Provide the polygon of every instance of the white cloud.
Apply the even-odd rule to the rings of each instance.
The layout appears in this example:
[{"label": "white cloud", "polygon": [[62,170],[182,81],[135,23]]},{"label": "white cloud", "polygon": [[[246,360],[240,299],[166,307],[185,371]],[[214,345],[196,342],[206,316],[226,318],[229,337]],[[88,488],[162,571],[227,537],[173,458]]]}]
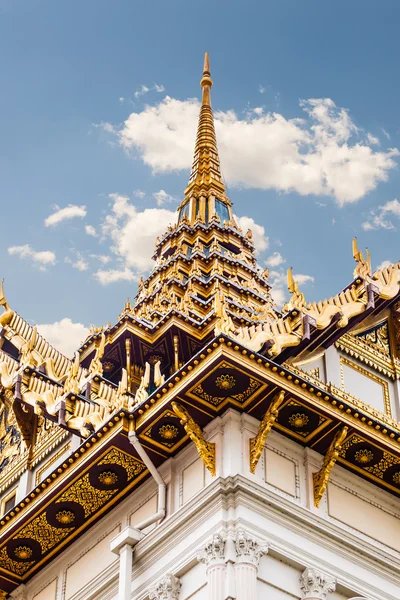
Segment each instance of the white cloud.
[{"label": "white cloud", "polygon": [[[268,113],[260,115],[246,115],[241,120],[233,110],[215,113],[218,142],[225,176],[230,185],[266,189],[274,189],[284,192],[295,191],[302,195],[326,195],[334,197],[340,205],[358,200],[371,190],[375,189],[379,182],[387,180],[389,172],[396,164],[394,158],[400,154],[396,148],[385,151],[375,150],[370,138],[355,126],[347,110],[337,107],[331,99],[309,99],[300,103],[306,115],[305,119],[288,119],[278,113]],[[155,172],[167,172],[190,168],[199,110],[199,103],[195,98],[182,101],[167,96],[158,104],[146,107],[140,112],[132,113],[119,131],[119,142],[124,149],[136,151],[142,159]]]},{"label": "white cloud", "polygon": [[37,325],[38,331],[48,342],[58,350],[67,356],[72,357],[74,353],[86,338],[89,332],[89,329],[81,323],[75,323],[69,318],[64,318],[59,321],[48,324],[41,324]]},{"label": "white cloud", "polygon": [[119,100],[120,103],[123,104],[125,100],[125,98],[124,97],[120,97]]},{"label": "white cloud", "polygon": [[144,84],[141,85],[139,89],[135,91],[134,96],[136,99],[150,92],[150,91],[154,91],[158,93],[161,93],[165,91],[165,87],[161,84],[159,84],[155,83],[153,87],[151,88]]},{"label": "white cloud", "polygon": [[96,237],[97,233],[95,228],[91,225],[87,225],[85,226],[85,230],[88,236]]},{"label": "white cloud", "polygon": [[158,206],[162,206],[166,203],[169,203],[177,201],[176,200],[172,195],[168,194],[165,190],[162,189],[157,192],[153,193],[153,198],[155,199]]},{"label": "white cloud", "polygon": [[138,189],[133,191],[132,195],[141,199],[145,197],[145,195],[146,195],[144,191]]},{"label": "white cloud", "polygon": [[248,229],[251,229],[253,236],[253,240],[255,248],[257,253],[261,253],[267,249],[269,245],[269,240],[265,233],[265,228],[255,222],[252,218],[245,216],[239,217],[235,215],[234,217],[238,223],[243,232],[246,233]]},{"label": "white cloud", "polygon": [[75,250],[74,252],[76,257],[76,259],[75,260],[68,257],[65,258],[65,262],[69,264],[75,269],[80,271],[84,271],[88,270],[89,266],[87,261],[82,255],[80,252]]},{"label": "white cloud", "polygon": [[138,98],[143,95],[149,92],[150,90],[151,89],[147,86],[143,84],[142,84],[138,90],[136,90],[134,94],[135,98]]},{"label": "white cloud", "polygon": [[120,270],[116,269],[103,270],[99,270],[95,272],[94,276],[102,285],[106,285],[120,281],[134,281],[138,279],[134,274],[129,268],[125,267],[125,268]]},{"label": "white cloud", "polygon": [[279,252],[275,252],[270,256],[269,256],[265,262],[266,265],[273,268],[279,266],[285,262],[286,262],[286,260]]},{"label": "white cloud", "polygon": [[379,208],[370,211],[366,221],[361,224],[361,227],[366,231],[381,229],[395,229],[395,227],[390,219],[390,216],[400,218],[400,202],[396,199],[387,202],[383,205],[377,207]]},{"label": "white cloud", "polygon": [[101,255],[91,254],[90,257],[98,260],[103,264],[108,264],[112,260],[110,256],[105,255]]},{"label": "white cloud", "polygon": [[260,84],[258,90],[261,94],[264,94],[266,90],[266,88]]},{"label": "white cloud", "polygon": [[9,255],[15,255],[21,258],[26,259],[30,259],[40,270],[44,271],[49,266],[54,265],[56,260],[56,256],[54,252],[48,250],[44,251],[35,251],[27,244],[19,246],[12,246],[8,248]]},{"label": "white cloud", "polygon": [[107,215],[102,226],[103,235],[111,239],[112,243],[111,250],[123,263],[126,268],[123,272],[126,280],[129,276],[129,270],[134,269],[141,273],[153,265],[151,257],[154,251],[156,238],[165,232],[169,224],[176,221],[176,213],[163,208],[148,208],[139,212],[136,207],[130,203],[128,197],[117,194],[109,194],[113,202],[111,214]]},{"label": "white cloud", "polygon": [[58,224],[63,221],[68,220],[72,218],[79,217],[85,217],[87,213],[86,206],[79,206],[70,204],[66,207],[61,209],[56,206],[57,210],[46,218],[44,222],[46,227],[54,226]]}]

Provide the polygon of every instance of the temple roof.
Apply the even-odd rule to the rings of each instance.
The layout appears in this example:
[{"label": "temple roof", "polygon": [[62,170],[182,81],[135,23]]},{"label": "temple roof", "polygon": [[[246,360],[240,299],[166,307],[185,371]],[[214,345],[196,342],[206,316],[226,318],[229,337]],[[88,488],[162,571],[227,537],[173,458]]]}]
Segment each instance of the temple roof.
[{"label": "temple roof", "polygon": [[[353,241],[353,254],[356,264],[350,283],[334,297],[318,302],[308,302],[288,269],[288,287],[291,296],[280,313],[271,299],[268,272],[258,266],[251,231],[243,232],[235,220],[221,175],[210,95],[212,83],[207,53],[201,82],[202,98],[192,171],[175,223],[156,243],[155,264],[148,277],[140,282],[134,304],[127,302],[115,325],[93,330],[71,360],[55,349],[9,305],[0,287],[0,327],[0,492],[72,433],[83,438],[81,449],[32,490],[31,495],[1,519],[0,560],[6,561],[2,584],[8,591],[29,577],[76,535],[128,493],[149,474],[127,440],[127,429],[134,427],[140,440],[145,444],[157,466],[175,454],[190,441],[175,402],[178,397],[201,428],[230,407],[260,419],[277,411],[276,394],[284,395],[274,427],[297,442],[325,454],[344,426],[348,435],[338,458],[342,465],[391,493],[400,494],[400,455],[400,427],[388,410],[385,414],[330,383],[300,369],[302,362],[334,345],[393,380],[400,377],[400,262],[372,272],[369,254],[365,257]],[[79,530],[71,525],[51,548],[40,549],[40,542],[32,543],[32,530],[54,522],[60,502],[70,511],[68,495],[74,493],[80,503],[79,481],[88,476],[96,496],[95,478],[102,463],[118,470],[121,487],[101,496],[97,512],[82,502],[76,517]],[[356,465],[351,455],[353,444],[362,444],[389,468],[380,472]],[[398,330],[395,346],[379,344],[377,326],[388,320]],[[27,544],[32,544],[32,561],[10,559],[22,530]],[[305,415],[309,427],[298,432],[292,424],[293,410]],[[166,426],[171,437],[162,437]]]}]

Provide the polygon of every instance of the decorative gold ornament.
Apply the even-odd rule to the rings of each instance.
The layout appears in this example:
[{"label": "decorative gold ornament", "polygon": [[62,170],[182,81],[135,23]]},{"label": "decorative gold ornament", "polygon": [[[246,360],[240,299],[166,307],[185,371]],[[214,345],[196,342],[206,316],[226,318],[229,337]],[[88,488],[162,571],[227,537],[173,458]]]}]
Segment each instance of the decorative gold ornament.
[{"label": "decorative gold ornament", "polygon": [[23,560],[25,560],[30,559],[33,553],[32,549],[27,546],[19,546],[14,550],[14,554],[18,559]]},{"label": "decorative gold ornament", "polygon": [[400,484],[400,472],[397,472],[393,475],[393,479],[394,483],[399,484]]},{"label": "decorative gold ornament", "polygon": [[89,367],[89,372],[92,376],[96,375],[103,376],[103,366],[101,360],[104,355],[106,340],[104,332],[103,332],[100,337],[99,345],[97,346],[94,358],[92,360]]},{"label": "decorative gold ornament", "polygon": [[292,415],[291,415],[289,419],[288,418],[289,423],[292,427],[299,428],[301,428],[308,424],[309,420],[308,416],[302,413],[296,413]]},{"label": "decorative gold ornament", "polygon": [[215,443],[207,442],[204,438],[203,432],[183,406],[175,402],[172,402],[171,406],[176,415],[181,419],[181,424],[183,425],[186,432],[195,445],[200,456],[212,476],[215,476],[216,470],[216,460]]},{"label": "decorative gold ornament", "polygon": [[57,512],[55,516],[57,521],[62,524],[64,525],[73,523],[75,520],[75,516],[73,512],[71,511],[66,510],[62,510],[62,511]]},{"label": "decorative gold ornament", "polygon": [[163,359],[163,357],[159,355],[155,354],[149,357],[148,362],[152,365],[156,364],[157,362],[161,362]]},{"label": "decorative gold ornament", "polygon": [[162,425],[159,430],[159,434],[163,439],[170,440],[176,438],[178,435],[179,431],[177,427],[173,425],[168,424]]},{"label": "decorative gold ornament", "polygon": [[112,371],[114,367],[114,363],[110,361],[105,361],[103,364],[103,370],[107,372]]},{"label": "decorative gold ornament", "polygon": [[330,473],[340,453],[344,441],[347,435],[348,427],[345,426],[337,432],[324,458],[321,469],[317,472],[313,473],[314,495],[314,503],[317,508],[325,492],[329,479]]},{"label": "decorative gold ornament", "polygon": [[236,383],[236,379],[231,375],[225,374],[218,376],[215,381],[215,385],[219,388],[224,390],[228,390],[232,388],[233,388]]},{"label": "decorative gold ornament", "polygon": [[257,436],[249,439],[250,449],[250,469],[251,473],[255,473],[256,467],[263,451],[268,434],[276,420],[278,416],[280,408],[285,398],[285,393],[283,390],[276,394],[267,410],[262,421],[259,426]]},{"label": "decorative gold ornament", "polygon": [[356,461],[361,464],[366,464],[370,463],[373,459],[374,455],[372,451],[367,449],[361,449],[357,451],[356,452],[354,456]]},{"label": "decorative gold ornament", "polygon": [[99,481],[104,485],[112,485],[118,482],[118,475],[115,473],[111,471],[105,471],[101,473],[100,473],[98,477]]}]

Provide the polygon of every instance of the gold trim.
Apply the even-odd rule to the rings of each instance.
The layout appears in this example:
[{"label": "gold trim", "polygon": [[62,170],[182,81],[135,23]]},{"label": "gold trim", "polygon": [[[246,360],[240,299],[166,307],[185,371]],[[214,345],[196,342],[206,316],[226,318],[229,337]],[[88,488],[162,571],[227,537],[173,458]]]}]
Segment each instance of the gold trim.
[{"label": "gold trim", "polygon": [[282,390],[276,394],[268,408],[262,420],[259,425],[257,435],[249,440],[250,454],[250,471],[254,474],[259,460],[264,449],[267,437],[279,414],[279,410],[284,402],[285,395],[285,391]]},{"label": "gold trim", "polygon": [[[267,388],[268,384],[264,382],[254,375],[250,375],[249,373],[228,361],[229,360],[224,360],[219,363],[210,370],[205,372],[204,376],[193,385],[189,390],[185,392],[185,395],[196,401],[201,403],[219,413],[228,403],[238,408],[243,409],[259,395],[263,393]],[[230,395],[225,398],[220,404],[215,405],[194,393],[195,389],[211,376],[212,374],[221,369],[231,369],[239,372],[251,380],[252,379],[256,381],[260,386],[242,403],[236,400]]]},{"label": "gold trim", "polygon": [[346,391],[345,386],[344,375],[344,371],[343,366],[347,366],[358,372],[381,386],[383,391],[383,396],[385,412],[389,417],[392,417],[390,398],[389,386],[388,382],[371,372],[343,356],[340,356],[339,363],[340,361],[340,370],[341,382],[343,391]]},{"label": "gold trim", "polygon": [[383,352],[377,347],[369,344],[364,339],[352,336],[349,334],[345,334],[335,343],[335,347],[340,350],[362,362],[379,372],[395,380],[396,374],[391,357]]},{"label": "gold trim", "polygon": [[[43,564],[49,561],[54,554],[59,552],[64,546],[73,540],[95,520],[118,502],[120,498],[127,494],[127,492],[137,485],[148,473],[148,469],[146,467],[142,472],[115,496],[98,511],[88,518],[79,528],[75,529],[71,535],[66,538],[57,546],[52,550],[20,578],[22,582],[29,577]],[[138,459],[113,445],[104,450],[103,454],[97,457],[96,461],[87,466],[85,470],[78,473],[74,479],[70,482],[70,486],[80,479],[85,474],[96,464],[101,460],[113,449],[126,455],[130,458]],[[39,509],[43,512],[52,502],[56,502],[59,497],[66,491],[61,489],[59,494],[51,499]],[[27,524],[23,523],[16,532],[3,541],[3,548],[8,541],[16,536]],[[8,576],[14,576],[15,575],[5,570]],[[35,517],[35,512],[31,516],[33,521]]]},{"label": "gold trim", "polygon": [[324,494],[328,484],[331,471],[337,460],[344,441],[347,435],[348,427],[344,426],[337,432],[326,453],[320,470],[313,473],[313,483],[314,503],[317,509]]},{"label": "gold trim", "polygon": [[216,472],[216,448],[215,443],[207,442],[201,429],[188,412],[183,406],[173,401],[171,405],[173,410],[180,419],[183,426],[187,434],[196,447],[199,455],[212,476],[215,476]]}]

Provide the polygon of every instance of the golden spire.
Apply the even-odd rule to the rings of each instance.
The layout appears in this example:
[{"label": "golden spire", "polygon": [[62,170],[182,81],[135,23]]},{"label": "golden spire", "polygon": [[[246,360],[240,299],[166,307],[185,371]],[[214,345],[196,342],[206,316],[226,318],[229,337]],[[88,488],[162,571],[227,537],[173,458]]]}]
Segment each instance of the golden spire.
[{"label": "golden spire", "polygon": [[188,186],[185,191],[185,196],[194,191],[199,191],[209,192],[212,187],[216,193],[225,197],[225,187],[222,180],[219,157],[217,147],[210,92],[213,83],[210,75],[209,56],[207,51],[205,54],[203,75],[200,83],[202,88],[202,102],[199,119],[195,149],[193,164]]}]

